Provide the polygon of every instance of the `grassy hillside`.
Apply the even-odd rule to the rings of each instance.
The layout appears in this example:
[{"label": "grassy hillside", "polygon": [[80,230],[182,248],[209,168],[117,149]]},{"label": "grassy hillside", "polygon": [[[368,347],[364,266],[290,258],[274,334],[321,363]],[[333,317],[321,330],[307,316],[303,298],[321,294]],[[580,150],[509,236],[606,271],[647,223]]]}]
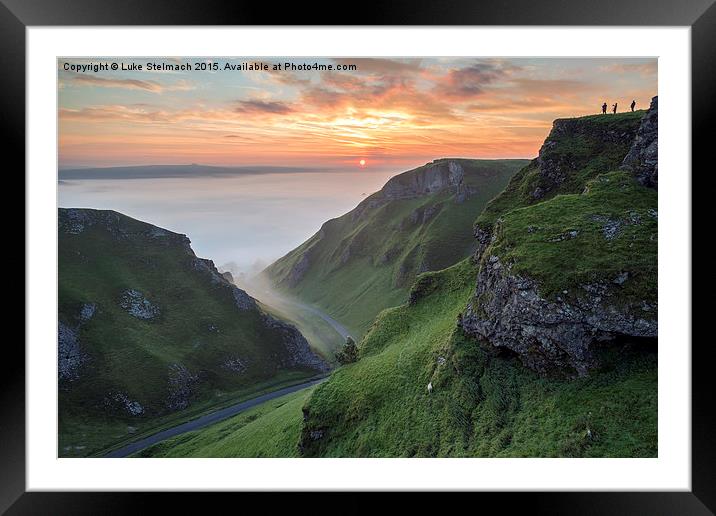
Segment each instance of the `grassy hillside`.
[{"label": "grassy hillside", "polygon": [[[305,456],[409,457],[414,456],[566,456],[573,457],[610,456],[614,457],[655,456],[657,448],[657,400],[656,355],[642,352],[634,345],[606,351],[603,369],[588,377],[574,380],[540,376],[524,367],[515,357],[504,356],[462,335],[455,322],[474,290],[475,269],[468,259],[442,272],[425,274],[415,286],[423,291],[415,305],[404,305],[383,312],[361,345],[361,360],[334,372],[330,380],[317,387],[307,406],[308,418],[301,437]],[[435,387],[432,395],[427,392],[428,381]]]},{"label": "grassy hillside", "polygon": [[59,284],[58,291],[60,335],[59,447],[61,455],[86,455],[173,419],[222,403],[276,383],[288,383],[315,374],[317,362],[305,359],[300,348],[302,336],[294,329],[266,316],[245,293],[229,285],[216,271],[211,262],[197,258],[191,250],[188,238],[113,212],[89,210],[59,210]]},{"label": "grassy hillside", "polygon": [[248,458],[271,457],[298,457],[298,441],[300,436],[302,419],[302,407],[313,392],[313,387],[269,401],[236,416],[201,430],[189,433],[159,443],[136,454],[139,457],[244,457]]},{"label": "grassy hillside", "polygon": [[[536,159],[514,176],[503,193],[495,198],[478,218],[476,232],[483,248],[479,254],[443,271],[421,274],[413,285],[409,303],[382,312],[360,345],[361,360],[336,370],[330,380],[317,387],[307,406],[301,444],[305,456],[429,456],[652,457],[657,455],[657,361],[655,340],[618,334],[631,317],[649,319],[655,314],[657,251],[657,191],[639,185],[632,176],[619,170],[638,129],[642,113],[558,120]],[[488,334],[499,326],[499,338],[518,347],[536,333],[548,336],[554,324],[591,324],[568,319],[581,310],[607,324],[599,335],[613,339],[594,346],[590,372],[577,377],[569,370],[542,370],[540,375],[524,365],[523,355],[507,346],[486,340],[476,332],[467,333],[466,307],[470,306],[473,326]],[[540,295],[558,301],[540,304],[529,285],[535,284]],[[476,282],[493,281],[478,299]],[[537,343],[525,353],[539,353]],[[572,297],[573,289],[588,290]],[[639,320],[635,326],[652,324]],[[429,381],[435,390],[428,394]]]},{"label": "grassy hillside", "polygon": [[[382,309],[405,302],[411,284],[418,273],[448,267],[471,253],[475,247],[470,228],[485,204],[502,190],[515,172],[528,162],[524,160],[463,160],[451,159],[438,161],[394,177],[382,191],[372,195],[349,213],[325,223],[319,232],[299,247],[267,268],[265,274],[278,289],[307,303],[317,306],[345,325],[357,337],[363,335],[375,317]],[[462,181],[450,182],[447,170],[449,163],[457,163],[463,173]],[[431,182],[424,178],[437,169],[445,174]]]},{"label": "grassy hillside", "polygon": [[[329,381],[308,391],[291,394],[211,427],[160,443],[138,454],[144,457],[397,457],[425,456],[572,457],[652,457],[657,455],[657,354],[635,343],[605,350],[602,368],[590,376],[574,380],[540,376],[524,367],[516,358],[500,354],[463,336],[455,322],[474,287],[474,266],[467,260],[447,270],[423,275],[415,287],[421,291],[417,303],[384,310],[362,344],[362,358],[356,363],[336,370]],[[429,381],[435,386],[432,395],[425,390]],[[308,414],[304,427],[302,409]]]}]

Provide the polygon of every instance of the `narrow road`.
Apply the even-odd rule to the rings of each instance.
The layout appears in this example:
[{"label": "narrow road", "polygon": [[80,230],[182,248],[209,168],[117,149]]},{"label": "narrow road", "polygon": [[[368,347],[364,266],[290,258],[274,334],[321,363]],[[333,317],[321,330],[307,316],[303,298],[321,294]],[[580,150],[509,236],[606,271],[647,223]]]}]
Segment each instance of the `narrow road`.
[{"label": "narrow road", "polygon": [[281,302],[315,314],[327,323],[338,333],[339,333],[344,340],[350,335],[347,329],[336,320],[324,312],[314,307],[295,301],[284,298],[282,298]]},{"label": "narrow road", "polygon": [[272,306],[280,310],[282,308],[287,311],[295,310],[308,312],[317,316],[327,323],[341,336],[344,341],[350,334],[348,330],[339,322],[326,313],[317,308],[301,302],[295,299],[286,297],[272,289],[267,288],[265,285],[253,285],[250,284],[240,287],[245,289],[251,296],[270,307]]},{"label": "narrow road", "polygon": [[172,437],[208,426],[233,416],[267,401],[291,393],[299,391],[325,381],[328,377],[323,377],[306,382],[267,393],[205,415],[149,436],[107,453],[104,457],[112,458],[127,457],[147,447]]}]

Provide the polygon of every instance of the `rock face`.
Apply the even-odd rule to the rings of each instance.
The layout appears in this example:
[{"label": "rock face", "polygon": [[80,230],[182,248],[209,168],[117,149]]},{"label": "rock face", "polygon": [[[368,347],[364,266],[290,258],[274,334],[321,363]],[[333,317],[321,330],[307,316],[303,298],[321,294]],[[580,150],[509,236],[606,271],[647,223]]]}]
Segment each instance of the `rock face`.
[{"label": "rock face", "polygon": [[131,315],[136,318],[146,320],[152,320],[160,314],[160,311],[158,307],[150,302],[139,290],[129,289],[123,292],[120,302],[120,306],[124,309]]},{"label": "rock face", "polygon": [[623,275],[614,276],[613,285],[602,283],[581,286],[576,296],[550,301],[539,295],[537,285],[534,281],[510,273],[497,256],[491,255],[483,264],[478,274],[475,298],[480,301],[468,304],[461,323],[465,332],[483,339],[498,348],[506,348],[517,354],[525,365],[541,373],[556,369],[574,371],[579,375],[585,375],[596,363],[592,349],[595,342],[611,340],[620,335],[656,338],[657,334],[656,306],[644,305],[638,310],[625,310],[612,302],[613,286],[623,283],[625,279]]},{"label": "rock face", "polygon": [[88,359],[87,355],[82,351],[80,347],[76,330],[59,321],[58,328],[58,377],[61,382],[70,381],[78,379],[81,365]]},{"label": "rock face", "polygon": [[192,374],[183,364],[172,364],[169,368],[169,377],[168,384],[169,392],[166,403],[167,407],[170,411],[180,410],[186,408],[189,404],[193,392],[193,388],[199,379],[198,374]]},{"label": "rock face", "polygon": [[304,336],[292,325],[274,318],[268,315],[263,315],[266,325],[280,332],[283,337],[283,341],[288,352],[288,356],[282,361],[282,366],[287,367],[308,367],[323,372],[330,370],[328,364],[325,362],[313,352]]},{"label": "rock face", "polygon": [[232,284],[230,284],[233,296],[237,307],[241,310],[252,310],[257,309],[256,301],[243,290],[239,288]]},{"label": "rock face", "polygon": [[58,321],[58,378],[62,387],[67,387],[67,383],[80,378],[80,373],[82,365],[86,363],[90,358],[88,354],[81,349],[79,338],[79,333],[83,325],[89,322],[93,317],[98,309],[95,303],[84,303],[81,306],[74,325],[67,324],[62,321]]},{"label": "rock face", "polygon": [[132,400],[124,392],[109,392],[104,401],[105,408],[110,412],[119,412],[136,417],[144,414],[144,407],[139,402]]},{"label": "rock face", "polygon": [[631,172],[642,185],[656,189],[658,189],[658,97],[653,97],[648,111],[642,120],[632,146],[629,152],[626,156],[623,162],[622,168]]},{"label": "rock face", "polygon": [[381,197],[387,200],[407,199],[435,193],[450,188],[454,188],[459,197],[459,202],[463,202],[469,193],[464,181],[464,171],[462,166],[457,160],[437,160],[426,166],[391,178],[380,191]]}]

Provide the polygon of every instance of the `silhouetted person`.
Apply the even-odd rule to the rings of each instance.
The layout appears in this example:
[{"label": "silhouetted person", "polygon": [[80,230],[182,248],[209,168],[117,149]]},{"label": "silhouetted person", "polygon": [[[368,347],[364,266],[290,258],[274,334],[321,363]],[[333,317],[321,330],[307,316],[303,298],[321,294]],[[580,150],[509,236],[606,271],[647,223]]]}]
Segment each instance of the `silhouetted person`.
[{"label": "silhouetted person", "polygon": [[605,101],[602,106],[602,114],[606,114],[608,105],[607,104]]},{"label": "silhouetted person", "polygon": [[612,110],[615,115],[617,111],[617,103],[614,103],[613,106]]},{"label": "silhouetted person", "polygon": [[637,101],[633,100],[630,106],[631,107],[631,111],[634,112],[635,108],[636,102]]}]

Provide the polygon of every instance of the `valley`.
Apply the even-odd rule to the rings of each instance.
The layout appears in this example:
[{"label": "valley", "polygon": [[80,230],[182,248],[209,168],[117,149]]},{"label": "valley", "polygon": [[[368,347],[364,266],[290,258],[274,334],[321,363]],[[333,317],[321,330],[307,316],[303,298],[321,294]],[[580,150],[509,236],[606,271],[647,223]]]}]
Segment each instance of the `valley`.
[{"label": "valley", "polygon": [[[557,119],[534,160],[439,159],[393,177],[346,214],[326,221],[313,236],[253,277],[232,278],[192,252],[187,237],[110,211],[60,210],[60,362],[60,455],[114,454],[147,457],[657,457],[658,311],[657,278],[658,230],[657,97],[648,110],[611,115]],[[358,344],[357,360],[338,363],[335,357],[350,335]]]}]

